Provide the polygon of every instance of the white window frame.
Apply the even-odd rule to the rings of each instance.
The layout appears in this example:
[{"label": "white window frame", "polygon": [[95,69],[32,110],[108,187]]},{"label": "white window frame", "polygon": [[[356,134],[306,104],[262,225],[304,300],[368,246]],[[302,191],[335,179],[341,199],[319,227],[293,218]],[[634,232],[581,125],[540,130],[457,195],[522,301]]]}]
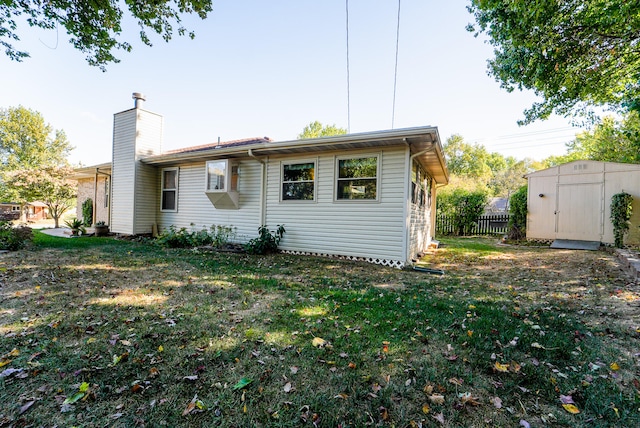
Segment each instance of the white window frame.
[{"label": "white window frame", "polygon": [[[178,212],[178,205],[179,183],[179,167],[173,167],[171,168],[163,168],[161,171],[161,189],[160,212]],[[167,209],[163,208],[163,206],[165,191],[173,191],[175,196],[174,204],[175,208],[173,209]],[[175,171],[176,175],[175,182],[175,188],[165,188],[165,181],[164,177],[166,172],[170,172],[171,171]]]},{"label": "white window frame", "polygon": [[[333,196],[334,202],[343,203],[354,203],[358,202],[363,203],[369,203],[380,202],[381,180],[381,163],[382,155],[381,151],[376,153],[367,153],[344,155],[335,157],[335,171]],[[376,182],[376,197],[371,199],[348,199],[338,198],[339,181],[352,179],[354,178],[340,178],[340,161],[352,159],[362,159],[364,158],[376,158],[376,177],[360,177],[355,179],[367,179],[371,180],[375,178]]]},{"label": "white window frame", "polygon": [[[317,183],[318,161],[317,157],[310,159],[298,159],[290,161],[281,161],[280,166],[280,178],[279,182],[280,192],[280,202],[289,203],[315,203],[317,200]],[[290,181],[284,182],[284,169],[286,165],[308,164],[312,162],[314,171],[313,180]],[[309,182],[313,183],[313,199],[283,199],[283,186],[287,183],[309,183]]]},{"label": "white window frame", "polygon": [[[231,167],[229,159],[216,159],[205,162],[205,192],[227,192],[229,191],[231,175]],[[209,189],[209,169],[210,165],[216,163],[224,163],[224,183],[222,188],[214,189]]]}]

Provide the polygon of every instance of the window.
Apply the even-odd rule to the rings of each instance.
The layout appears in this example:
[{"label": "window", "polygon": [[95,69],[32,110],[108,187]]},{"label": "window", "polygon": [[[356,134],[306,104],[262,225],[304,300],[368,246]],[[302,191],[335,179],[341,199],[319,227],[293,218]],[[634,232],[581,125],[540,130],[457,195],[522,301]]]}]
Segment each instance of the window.
[{"label": "window", "polygon": [[162,185],[161,208],[162,211],[177,211],[178,174],[179,170],[175,168],[170,169],[162,169]]},{"label": "window", "polygon": [[414,163],[412,171],[412,203],[421,207],[430,207],[431,203],[431,179],[417,163]]},{"label": "window", "polygon": [[378,164],[379,156],[364,157],[341,159],[337,159],[337,185],[336,200],[377,200],[378,176]]},{"label": "window", "polygon": [[282,187],[281,198],[283,201],[288,200],[309,200],[313,201],[315,198],[315,162],[311,161],[310,162],[294,163],[282,163]]},{"label": "window", "polygon": [[223,192],[236,191],[238,183],[238,166],[230,163],[231,162],[227,159],[211,161],[206,163],[206,192]]},{"label": "window", "polygon": [[21,210],[20,206],[15,205],[13,206],[12,207],[12,211],[19,211]]}]

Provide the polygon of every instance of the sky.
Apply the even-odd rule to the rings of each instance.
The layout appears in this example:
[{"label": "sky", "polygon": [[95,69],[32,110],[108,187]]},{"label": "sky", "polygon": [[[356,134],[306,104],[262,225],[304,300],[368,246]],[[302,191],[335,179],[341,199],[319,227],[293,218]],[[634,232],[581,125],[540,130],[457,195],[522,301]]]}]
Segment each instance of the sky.
[{"label": "sky", "polygon": [[[133,107],[132,92],[142,92],[146,97],[144,108],[164,116],[163,150],[237,139],[266,136],[277,141],[293,140],[312,121],[336,125],[355,133],[419,126],[437,126],[443,143],[453,134],[461,134],[467,142],[482,144],[490,151],[522,159],[526,157],[538,160],[567,151],[565,146],[581,129],[572,127],[569,119],[558,117],[521,127],[516,123],[537,98],[531,92],[506,92],[487,72],[487,60],[492,57],[492,47],[464,29],[474,18],[466,11],[467,0],[401,0],[398,33],[398,1],[349,0],[347,60],[346,0],[283,0],[266,2],[259,0],[216,0],[207,20],[186,16],[183,23],[197,34],[195,40],[177,36],[168,43],[155,36],[151,48],[138,41],[138,28],[133,20],[126,20],[122,38],[132,43],[133,51],[116,53],[121,63],[108,65],[106,73],[87,64],[84,54],[71,46],[63,29],[46,31],[22,26],[17,29],[22,40],[14,45],[29,52],[32,57],[17,63],[0,53],[0,109],[21,105],[39,112],[53,128],[64,130],[74,149],[69,159],[73,164],[92,165],[111,161],[113,114]],[[399,33],[398,45],[396,70],[396,37]]]}]

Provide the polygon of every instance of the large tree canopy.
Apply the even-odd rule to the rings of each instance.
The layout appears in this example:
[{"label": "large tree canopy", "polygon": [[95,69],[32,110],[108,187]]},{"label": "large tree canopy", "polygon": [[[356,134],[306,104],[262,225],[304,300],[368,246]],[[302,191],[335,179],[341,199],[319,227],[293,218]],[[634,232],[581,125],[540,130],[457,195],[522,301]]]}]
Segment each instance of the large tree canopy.
[{"label": "large tree canopy", "polygon": [[622,119],[618,120],[611,116],[604,117],[591,131],[586,131],[577,135],[574,141],[567,145],[567,154],[562,156],[551,156],[544,161],[548,166],[552,166],[583,159],[626,163],[640,163],[640,113],[633,111],[625,115]]},{"label": "large tree canopy", "polygon": [[66,158],[72,148],[63,130],[54,130],[51,125],[46,123],[42,115],[38,112],[19,106],[20,107],[0,108],[0,164],[3,172],[18,169],[27,169],[63,165],[67,163]]},{"label": "large tree canopy", "polygon": [[67,157],[72,148],[66,137],[65,133],[61,130],[54,130],[52,126],[46,123],[42,115],[38,112],[19,106],[4,109],[0,109],[0,199],[7,201],[17,199],[16,189],[7,185],[8,173],[19,170],[32,170],[36,176],[42,173],[43,168],[63,166],[67,164]]},{"label": "large tree canopy", "polygon": [[87,55],[88,64],[100,67],[104,72],[106,64],[119,61],[114,55],[113,50],[131,51],[131,44],[121,40],[123,12],[124,5],[140,26],[140,38],[145,44],[152,46],[146,31],[151,30],[160,35],[167,42],[173,37],[175,30],[180,35],[186,34],[193,39],[194,33],[186,29],[182,24],[181,15],[195,13],[203,20],[212,9],[211,0],[128,0],[124,1],[112,0],[80,1],[63,0],[13,1],[0,1],[0,44],[11,59],[20,61],[30,54],[14,46],[14,42],[20,40],[18,27],[27,25],[44,29],[56,29],[59,25],[65,28],[74,47]]},{"label": "large tree canopy", "polygon": [[517,0],[472,0],[468,8],[475,18],[477,26],[470,25],[468,30],[486,34],[494,48],[495,58],[489,61],[489,72],[507,91],[530,89],[544,99],[525,111],[524,123],[546,118],[555,113],[566,116],[592,112],[593,106],[604,106],[616,109],[640,109],[640,2],[621,0],[542,0],[533,2]]},{"label": "large tree canopy", "polygon": [[347,133],[346,129],[337,127],[335,124],[331,125],[323,125],[318,121],[312,122],[303,129],[302,133],[298,135],[298,139],[318,138],[327,136],[342,135]]}]

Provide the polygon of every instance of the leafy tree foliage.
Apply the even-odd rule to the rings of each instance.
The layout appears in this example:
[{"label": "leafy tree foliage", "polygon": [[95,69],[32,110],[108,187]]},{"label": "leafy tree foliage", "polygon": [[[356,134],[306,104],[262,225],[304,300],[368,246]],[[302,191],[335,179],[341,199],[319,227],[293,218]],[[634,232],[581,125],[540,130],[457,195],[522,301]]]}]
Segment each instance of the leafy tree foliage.
[{"label": "leafy tree foliage", "polygon": [[465,143],[463,136],[455,135],[451,136],[446,142],[443,147],[448,168],[451,175],[449,185],[438,194],[445,194],[458,188],[485,193],[491,196],[502,197],[508,197],[526,182],[523,176],[534,170],[535,163],[531,159],[518,160],[513,157],[505,157],[498,153],[489,153],[483,145]]},{"label": "leafy tree foliage", "polygon": [[467,28],[477,34],[485,32],[494,48],[495,58],[489,61],[489,73],[508,91],[527,89],[532,90],[544,99],[525,111],[524,123],[549,117],[553,113],[564,115],[589,112],[591,106],[607,106],[640,110],[640,56],[637,51],[640,40],[640,2],[620,0],[544,0],[533,2],[514,0],[473,0],[467,9],[474,15],[477,25],[471,25]]},{"label": "leafy tree foliage", "polygon": [[460,188],[455,188],[452,192],[438,196],[438,210],[443,214],[451,217],[453,222],[455,231],[458,236],[463,236],[471,234],[479,218],[482,214],[487,203],[487,194],[480,191],[470,191]]},{"label": "leafy tree foliage", "polygon": [[44,168],[34,169],[26,169],[14,171],[8,174],[6,179],[8,187],[13,188],[17,195],[17,201],[21,203],[26,203],[30,201],[40,201],[47,205],[50,214],[54,220],[56,229],[59,225],[59,218],[74,205],[74,199],[76,195],[76,182],[67,178],[74,172],[72,168],[65,166],[49,166]]},{"label": "leafy tree foliage", "polygon": [[521,187],[511,196],[509,206],[509,211],[511,215],[509,219],[509,230],[508,235],[509,239],[514,239],[516,240],[523,239],[526,235],[527,204],[528,189],[526,185]]},{"label": "leafy tree foliage", "polygon": [[640,113],[633,111],[626,114],[620,121],[611,116],[604,117],[592,130],[578,134],[575,140],[567,145],[567,154],[563,156],[550,157],[545,161],[551,166],[578,160],[591,160],[628,163],[640,163]]},{"label": "leafy tree foliage", "polygon": [[146,31],[151,30],[168,42],[177,30],[178,35],[187,35],[194,39],[194,33],[186,29],[182,24],[182,14],[195,14],[204,20],[212,9],[212,0],[142,0],[125,2],[114,0],[86,1],[50,0],[47,1],[8,1],[0,2],[0,46],[4,48],[7,56],[14,60],[20,61],[29,56],[28,52],[21,51],[12,44],[20,39],[18,33],[18,25],[34,27],[49,30],[57,29],[58,25],[65,28],[74,47],[84,53],[90,65],[99,66],[104,72],[106,64],[119,61],[114,55],[113,50],[131,51],[132,47],[130,43],[121,40],[123,15],[125,14],[124,5],[140,27],[140,39],[148,46],[153,45]]},{"label": "leafy tree foliage", "polygon": [[348,134],[346,129],[337,127],[335,124],[331,125],[323,125],[318,121],[313,121],[309,125],[305,126],[301,134],[298,135],[297,139],[306,139]]},{"label": "leafy tree foliage", "polygon": [[7,176],[11,171],[28,169],[33,170],[46,167],[62,166],[67,164],[66,158],[72,148],[66,137],[65,133],[61,130],[54,130],[51,125],[47,124],[41,114],[35,111],[19,106],[4,109],[0,109],[0,198],[4,200],[13,200],[18,196],[6,182]]}]

